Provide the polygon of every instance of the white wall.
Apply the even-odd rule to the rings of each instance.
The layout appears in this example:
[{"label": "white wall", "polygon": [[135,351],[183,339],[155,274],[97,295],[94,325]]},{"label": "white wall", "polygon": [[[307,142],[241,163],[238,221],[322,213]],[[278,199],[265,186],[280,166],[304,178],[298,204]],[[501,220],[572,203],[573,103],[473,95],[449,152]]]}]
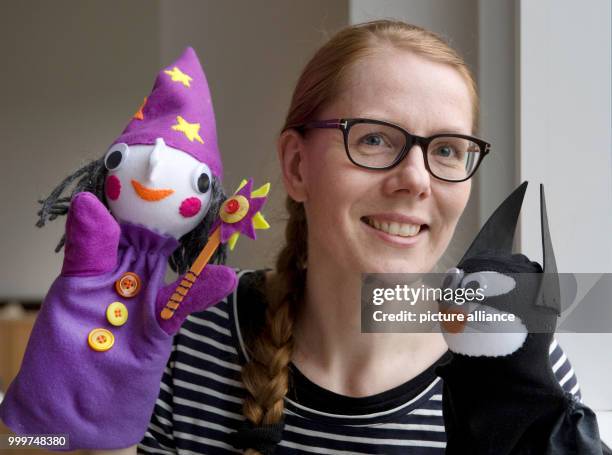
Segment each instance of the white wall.
[{"label": "white wall", "polygon": [[[521,248],[527,255],[537,260],[541,259],[538,195],[536,184],[543,182],[545,186],[548,213],[558,266],[561,272],[612,273],[612,154],[610,101],[611,97],[611,9],[609,0],[596,0],[580,3],[569,0],[542,0],[537,2],[521,0],[519,13],[520,59],[520,83],[519,98],[520,130],[518,151],[520,177],[533,183],[527,199],[521,226]],[[609,386],[612,338],[611,334],[587,334],[561,335],[557,336],[572,362],[582,386],[585,401],[594,408],[612,410],[612,390]]]},{"label": "white wall", "polygon": [[480,226],[484,223],[499,204],[519,183],[516,155],[516,80],[517,64],[515,56],[517,39],[514,0],[478,0],[479,37],[478,42],[478,77],[481,102],[481,130],[483,135],[493,146],[477,176],[481,190],[478,195]]}]

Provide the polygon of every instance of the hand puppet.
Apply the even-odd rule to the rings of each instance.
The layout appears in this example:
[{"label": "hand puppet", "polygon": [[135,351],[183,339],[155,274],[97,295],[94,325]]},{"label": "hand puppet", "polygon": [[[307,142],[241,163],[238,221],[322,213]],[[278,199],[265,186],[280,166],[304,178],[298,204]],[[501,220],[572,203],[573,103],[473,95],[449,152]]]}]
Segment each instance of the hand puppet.
[{"label": "hand puppet", "polygon": [[[453,455],[584,454],[602,454],[595,414],[571,394],[564,391],[553,373],[549,358],[549,348],[553,338],[557,318],[561,311],[559,282],[548,224],[543,188],[541,187],[541,222],[543,253],[543,267],[521,254],[512,254],[513,236],[527,185],[525,181],[498,208],[483,227],[456,268],[447,271],[443,288],[481,289],[485,300],[462,305],[441,301],[441,311],[478,315],[477,322],[442,323],[443,334],[453,356],[449,362],[437,368],[437,372],[443,379],[443,413],[447,438],[446,454]],[[514,322],[498,323],[487,322],[483,315],[513,314]]]},{"label": "hand puppet", "polygon": [[[172,337],[189,314],[207,309],[228,295],[237,286],[234,270],[221,265],[229,235],[242,232],[254,238],[254,229],[268,227],[259,210],[266,198],[268,184],[251,194],[252,182],[245,182],[238,193],[228,200],[221,187],[222,165],[217,143],[215,119],[207,81],[194,50],[188,47],[177,61],[159,72],[152,90],[119,137],[112,144],[104,157],[82,168],[64,180],[42,204],[38,226],[67,213],[65,236],[56,249],[65,248],[62,270],[46,296],[34,326],[19,373],[10,386],[0,408],[0,418],[16,434],[67,434],[70,449],[118,449],[138,443],[145,433],[159,390],[161,377],[171,351]],[[181,276],[177,281],[166,286],[164,279],[168,265]],[[74,185],[71,197],[62,194]]]}]

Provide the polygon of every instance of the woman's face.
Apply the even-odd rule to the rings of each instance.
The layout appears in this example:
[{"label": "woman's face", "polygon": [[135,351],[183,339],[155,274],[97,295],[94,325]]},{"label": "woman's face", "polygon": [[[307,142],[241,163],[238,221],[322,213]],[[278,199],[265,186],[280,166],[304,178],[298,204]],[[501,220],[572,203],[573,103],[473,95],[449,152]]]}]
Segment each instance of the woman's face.
[{"label": "woman's face", "polygon": [[[446,249],[469,197],[471,182],[452,183],[439,180],[428,173],[420,146],[415,145],[400,164],[390,170],[370,170],[357,167],[348,160],[344,148],[342,131],[333,129],[316,129],[297,139],[301,148],[299,171],[302,177],[295,196],[304,202],[308,221],[309,241],[309,258],[314,248],[319,252],[317,256],[347,271],[374,272],[429,272]],[[350,70],[343,90],[335,101],[317,115],[317,120],[358,117],[383,120],[399,125],[413,134],[426,137],[441,132],[472,133],[472,106],[467,86],[461,75],[452,67],[432,61],[407,51],[387,49],[362,59]]]}]

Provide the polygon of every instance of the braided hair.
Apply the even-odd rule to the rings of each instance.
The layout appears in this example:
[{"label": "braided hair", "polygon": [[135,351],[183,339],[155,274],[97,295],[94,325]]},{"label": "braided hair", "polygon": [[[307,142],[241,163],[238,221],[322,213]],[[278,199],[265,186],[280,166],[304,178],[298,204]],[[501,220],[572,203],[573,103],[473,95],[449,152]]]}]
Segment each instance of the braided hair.
[{"label": "braided hair", "polygon": [[242,379],[248,393],[243,405],[243,412],[248,422],[238,431],[241,448],[250,447],[245,454],[272,453],[275,444],[279,442],[284,422],[284,398],[289,388],[289,365],[293,351],[293,326],[296,308],[300,303],[304,293],[306,277],[307,227],[304,206],[287,196],[286,205],[289,215],[285,231],[286,242],[276,261],[276,276],[271,284],[272,296],[266,310],[264,327],[262,332],[247,349],[250,359],[242,368]]}]

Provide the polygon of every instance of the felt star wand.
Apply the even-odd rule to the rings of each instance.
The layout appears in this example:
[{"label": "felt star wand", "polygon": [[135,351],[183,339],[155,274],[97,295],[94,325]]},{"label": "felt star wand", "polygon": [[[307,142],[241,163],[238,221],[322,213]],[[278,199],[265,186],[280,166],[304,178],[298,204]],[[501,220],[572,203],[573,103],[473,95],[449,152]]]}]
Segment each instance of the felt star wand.
[{"label": "felt star wand", "polygon": [[222,204],[219,213],[219,217],[212,228],[212,232],[207,243],[204,247],[167,302],[160,315],[165,320],[172,318],[174,314],[200,274],[220,244],[227,242],[231,250],[233,250],[240,235],[243,234],[252,239],[256,238],[255,229],[268,229],[269,225],[261,213],[260,210],[267,200],[270,184],[266,183],[254,191],[252,191],[253,184],[252,179],[242,181],[235,193]]}]

